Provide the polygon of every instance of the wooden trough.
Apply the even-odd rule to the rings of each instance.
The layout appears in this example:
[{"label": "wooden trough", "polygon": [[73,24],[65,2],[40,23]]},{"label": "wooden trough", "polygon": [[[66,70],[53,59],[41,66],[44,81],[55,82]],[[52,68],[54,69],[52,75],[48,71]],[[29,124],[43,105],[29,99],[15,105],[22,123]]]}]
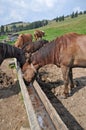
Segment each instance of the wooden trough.
[{"label": "wooden trough", "polygon": [[25,84],[22,77],[22,73],[20,68],[17,64],[17,60],[15,59],[14,58],[15,63],[18,76],[19,84],[20,84],[21,92],[23,97],[26,110],[30,126],[31,130],[68,130],[67,126],[64,123],[61,119],[60,117],[53,106],[52,105],[49,100],[46,96],[45,93],[44,93],[39,85],[36,80],[34,81],[33,85],[27,86]]}]

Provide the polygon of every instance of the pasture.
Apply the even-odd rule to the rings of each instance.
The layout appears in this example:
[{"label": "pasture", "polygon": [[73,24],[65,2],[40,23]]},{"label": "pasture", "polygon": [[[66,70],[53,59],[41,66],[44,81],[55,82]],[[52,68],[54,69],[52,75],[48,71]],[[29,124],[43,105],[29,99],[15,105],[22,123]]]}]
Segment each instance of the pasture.
[{"label": "pasture", "polygon": [[[66,33],[73,32],[75,32],[81,34],[86,34],[86,25],[85,27],[86,23],[86,14],[82,15],[80,15],[76,18],[73,18],[73,19],[69,17],[65,18],[65,20],[61,22],[56,22],[55,20],[49,21],[48,25],[40,28],[38,29],[45,31],[45,35],[44,39],[48,40],[52,40],[58,36],[60,36]],[[31,33],[33,35],[35,29],[32,30],[22,31],[18,33]]]},{"label": "pasture", "polygon": [[[68,17],[64,19],[66,20],[59,22],[54,21],[56,20],[52,20],[47,23],[49,24],[43,27],[39,28],[38,29],[39,29],[45,31],[45,35],[44,39],[49,40],[49,41],[54,39],[58,36],[60,36],[66,33],[73,32],[75,32],[81,34],[86,34],[86,14],[82,15],[80,15],[76,18],[72,18]],[[24,33],[31,33],[32,35],[34,34],[34,30],[35,30],[38,28],[30,30],[29,30],[18,32],[19,34]],[[6,34],[5,36],[0,36],[0,41],[1,41],[7,38]],[[9,42],[10,44],[14,44],[14,42]]]}]

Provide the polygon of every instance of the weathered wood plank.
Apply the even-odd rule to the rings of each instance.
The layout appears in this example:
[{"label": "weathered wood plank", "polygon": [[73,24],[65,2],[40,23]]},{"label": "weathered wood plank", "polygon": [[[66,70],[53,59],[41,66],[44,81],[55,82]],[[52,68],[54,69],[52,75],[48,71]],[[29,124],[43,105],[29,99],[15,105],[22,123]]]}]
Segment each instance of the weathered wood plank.
[{"label": "weathered wood plank", "polygon": [[54,124],[57,130],[68,130],[68,129],[64,123],[61,119],[60,117],[54,108],[51,104],[50,102],[43,91],[41,89],[39,85],[36,80],[35,80],[33,84],[35,89],[36,89],[37,92],[40,97],[40,98],[44,105],[46,109],[52,120],[52,121]]},{"label": "weathered wood plank", "polygon": [[[41,129],[38,123],[36,116],[35,111],[31,102],[31,100],[27,90],[26,85],[25,85],[22,77],[22,73],[20,68],[21,67],[17,66],[17,62],[15,58],[15,62],[17,70],[19,82],[21,89],[22,94],[24,99],[24,103],[26,108],[27,113],[29,122],[30,124],[31,130],[41,130]],[[43,91],[41,89],[39,85],[36,81],[36,79],[33,84],[34,87],[39,96],[45,107],[51,119],[57,130],[68,130],[68,129],[64,123],[61,119],[60,117],[54,108],[51,104],[50,102]]]},{"label": "weathered wood plank", "polygon": [[15,58],[14,61],[15,59],[15,63],[18,75],[18,78],[21,90],[24,101],[25,107],[26,107],[26,111],[28,116],[28,118],[31,130],[41,130],[41,129],[38,123],[34,109],[31,102],[30,97],[28,93],[27,89],[22,78],[22,74],[21,69],[17,66],[17,62]]}]

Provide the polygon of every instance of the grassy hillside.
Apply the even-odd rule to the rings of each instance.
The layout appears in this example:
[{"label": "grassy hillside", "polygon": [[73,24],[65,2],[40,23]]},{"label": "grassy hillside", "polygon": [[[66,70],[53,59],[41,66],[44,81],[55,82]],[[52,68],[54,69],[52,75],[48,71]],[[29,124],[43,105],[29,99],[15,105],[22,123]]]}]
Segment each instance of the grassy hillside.
[{"label": "grassy hillside", "polygon": [[[54,21],[49,21],[48,25],[43,27],[37,29],[39,29],[44,30],[46,35],[45,35],[44,39],[50,40],[49,41],[54,39],[58,36],[60,36],[66,33],[73,32],[75,32],[81,34],[86,34],[86,14],[82,14],[84,15],[77,15],[79,16],[75,18],[71,18],[69,17],[65,18],[65,20],[61,22],[57,22],[53,20]],[[19,32],[19,34],[24,33],[31,33],[33,35],[35,29],[30,30],[24,31]],[[0,36],[0,40],[4,39],[1,37]],[[4,36],[5,39],[6,36]]]},{"label": "grassy hillside", "polygon": [[[48,25],[40,28],[38,28],[45,31],[46,35],[44,38],[44,39],[51,40],[52,40],[58,36],[60,36],[66,33],[73,32],[75,32],[81,34],[86,34],[86,14],[82,15],[80,15],[76,18],[73,18],[73,19],[69,17],[67,18],[65,18],[65,20],[61,22],[51,21],[50,21]],[[29,30],[20,32],[18,33],[29,33],[33,34],[34,30],[33,28],[33,30]]]}]

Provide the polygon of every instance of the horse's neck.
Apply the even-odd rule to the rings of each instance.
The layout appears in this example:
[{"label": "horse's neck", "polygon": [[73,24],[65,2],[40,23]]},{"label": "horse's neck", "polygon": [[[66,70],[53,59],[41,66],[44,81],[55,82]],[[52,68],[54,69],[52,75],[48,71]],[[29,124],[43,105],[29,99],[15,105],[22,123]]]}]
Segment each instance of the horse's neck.
[{"label": "horse's neck", "polygon": [[19,59],[20,50],[17,48],[15,48],[15,47],[8,44],[3,44],[3,53],[4,51],[3,56],[4,59],[9,58],[15,58]]},{"label": "horse's neck", "polygon": [[[45,56],[44,51],[42,56],[42,54],[39,55],[37,52],[38,55],[34,54],[36,55],[32,55],[31,59],[31,63],[34,65],[37,65],[38,67],[39,68],[45,65],[49,64],[53,64],[54,63],[54,59],[55,58],[51,57],[51,53],[53,55],[51,52],[50,57],[48,52]],[[48,55],[47,56],[47,54],[48,54]]]},{"label": "horse's neck", "polygon": [[24,49],[31,43],[27,42],[24,44],[23,43],[22,49]]},{"label": "horse's neck", "polygon": [[5,48],[4,46],[4,58],[13,58],[15,56],[15,52],[14,47],[7,44]]},{"label": "horse's neck", "polygon": [[21,66],[25,63],[25,57],[23,53],[22,55],[22,50],[8,44],[1,44],[1,45],[0,49],[1,47],[2,57],[0,57],[1,59],[0,58],[0,63],[2,63],[4,59],[9,58],[15,58],[20,62]]},{"label": "horse's neck", "polygon": [[59,51],[56,43],[52,42],[54,43],[47,43],[47,45],[46,45],[37,52],[32,55],[31,61],[35,66],[37,64],[41,67],[48,64],[57,64],[57,61],[59,64],[59,59],[58,61],[59,57],[58,58],[59,54],[58,56]]}]

